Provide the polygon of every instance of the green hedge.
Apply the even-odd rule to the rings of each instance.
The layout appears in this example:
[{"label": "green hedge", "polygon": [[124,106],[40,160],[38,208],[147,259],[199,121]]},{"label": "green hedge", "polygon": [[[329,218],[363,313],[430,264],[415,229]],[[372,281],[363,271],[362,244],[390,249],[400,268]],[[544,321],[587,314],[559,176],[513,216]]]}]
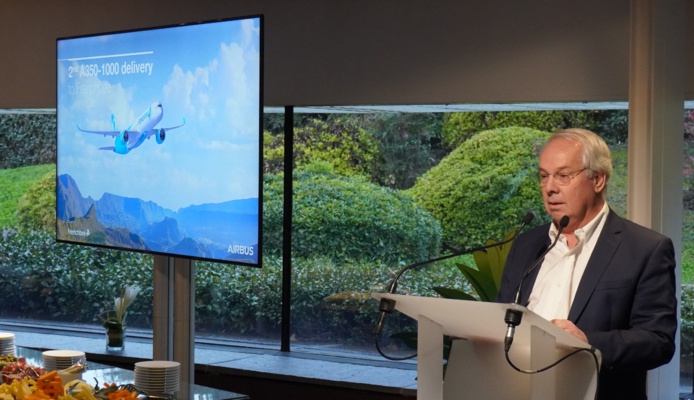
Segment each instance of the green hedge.
[{"label": "green hedge", "polygon": [[72,322],[87,322],[98,321],[97,315],[113,305],[113,298],[119,295],[123,285],[136,283],[145,289],[136,300],[140,309],[133,318],[146,325],[151,317],[151,311],[146,310],[152,302],[151,273],[151,258],[134,253],[56,243],[54,235],[43,232],[4,230],[0,242],[0,287],[12,289],[0,292],[3,317],[42,319],[56,319]]},{"label": "green hedge", "polygon": [[539,150],[551,134],[533,129],[512,127],[481,132],[462,144],[439,164],[420,177],[411,192],[418,205],[427,210],[439,220],[443,229],[444,244],[454,247],[467,248],[483,244],[490,238],[501,239],[507,231],[518,225],[525,214],[531,210],[536,216],[535,224],[548,220],[543,205],[537,179],[537,159]]},{"label": "green hedge", "polygon": [[0,169],[21,167],[25,166],[55,163],[56,145],[56,113],[32,113],[26,114],[0,113]]},{"label": "green hedge", "polygon": [[[56,243],[52,235],[41,232],[21,232],[5,230],[0,238],[0,286],[11,289],[0,292],[0,318],[28,318],[100,325],[98,315],[113,304],[113,298],[119,295],[124,285],[137,285],[144,288],[129,309],[128,326],[145,328],[151,327],[152,281],[152,257],[144,254]],[[324,257],[293,260],[292,313],[292,330],[294,337],[303,342],[342,342],[357,346],[372,346],[374,324],[378,315],[376,302],[368,297],[372,288],[387,286],[397,268],[366,261],[337,264]],[[262,269],[204,262],[196,262],[196,330],[202,334],[244,336],[250,338],[279,337],[281,318],[281,297],[282,263],[279,257],[264,257]],[[433,296],[432,286],[442,286],[464,288],[465,284],[451,261],[410,271],[401,278],[399,293]],[[413,320],[393,318],[398,325],[392,329],[414,328]]]},{"label": "green hedge", "polygon": [[[441,229],[439,223],[428,212],[417,206],[411,198],[399,191],[377,186],[359,177],[346,177],[332,173],[330,166],[314,164],[308,169],[297,171],[294,175],[293,233],[292,256],[298,258],[306,258],[318,256],[349,262],[356,259],[393,264],[400,261],[411,262],[429,259],[438,254],[441,242]],[[266,175],[264,189],[264,249],[270,256],[280,256],[282,251],[283,183],[282,175]]]}]

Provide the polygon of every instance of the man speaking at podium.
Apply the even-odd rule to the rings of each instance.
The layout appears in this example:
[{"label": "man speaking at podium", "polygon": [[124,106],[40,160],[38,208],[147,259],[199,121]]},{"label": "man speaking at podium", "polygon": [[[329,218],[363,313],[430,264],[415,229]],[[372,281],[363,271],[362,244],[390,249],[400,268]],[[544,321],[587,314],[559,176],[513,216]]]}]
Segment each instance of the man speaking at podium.
[{"label": "man speaking at podium", "polygon": [[[519,302],[556,325],[600,350],[603,356],[597,397],[602,400],[621,399],[646,399],[646,375],[648,370],[669,362],[674,353],[677,323],[674,248],[671,240],[663,235],[622,218],[607,206],[605,195],[612,170],[610,151],[602,138],[590,131],[579,129],[568,129],[556,133],[548,140],[539,157],[539,177],[544,206],[554,223],[538,227],[519,236],[514,243],[508,257],[497,301],[509,303],[514,301],[518,290],[521,294]],[[558,225],[566,215],[569,223],[561,231]],[[543,259],[543,254],[555,240],[559,231],[559,238]]]}]

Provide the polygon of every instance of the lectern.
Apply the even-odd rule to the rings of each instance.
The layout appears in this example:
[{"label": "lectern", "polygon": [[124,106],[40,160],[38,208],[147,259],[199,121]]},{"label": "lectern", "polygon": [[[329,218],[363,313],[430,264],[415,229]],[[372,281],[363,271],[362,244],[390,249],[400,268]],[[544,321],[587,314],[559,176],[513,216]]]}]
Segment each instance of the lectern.
[{"label": "lectern", "polygon": [[[598,372],[594,356],[587,351],[579,352],[553,368],[536,374],[526,374],[515,370],[507,362],[504,352],[504,338],[507,326],[503,319],[506,311],[510,306],[524,313],[521,324],[516,327],[515,336],[509,355],[514,364],[523,370],[535,370],[546,367],[565,355],[580,349],[590,349],[590,345],[567,333],[542,317],[519,305],[411,296],[383,293],[372,293],[374,299],[388,298],[395,301],[395,309],[417,320],[418,324],[417,374],[418,378],[417,400],[488,399],[530,399],[537,400],[568,399],[585,400],[594,399]],[[443,335],[450,336],[453,340],[445,375],[443,371]]]}]

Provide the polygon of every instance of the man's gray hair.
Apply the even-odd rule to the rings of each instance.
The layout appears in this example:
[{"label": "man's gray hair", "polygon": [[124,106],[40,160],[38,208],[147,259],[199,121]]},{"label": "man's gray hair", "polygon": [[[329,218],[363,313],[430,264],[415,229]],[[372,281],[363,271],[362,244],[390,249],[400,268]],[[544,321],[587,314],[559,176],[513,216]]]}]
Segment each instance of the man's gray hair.
[{"label": "man's gray hair", "polygon": [[582,152],[583,164],[586,169],[586,175],[591,179],[601,172],[605,172],[606,182],[605,190],[602,191],[604,196],[613,170],[610,150],[604,140],[598,135],[590,130],[575,128],[569,128],[554,133],[547,142],[548,143],[553,140],[561,138],[576,143],[582,144]]}]

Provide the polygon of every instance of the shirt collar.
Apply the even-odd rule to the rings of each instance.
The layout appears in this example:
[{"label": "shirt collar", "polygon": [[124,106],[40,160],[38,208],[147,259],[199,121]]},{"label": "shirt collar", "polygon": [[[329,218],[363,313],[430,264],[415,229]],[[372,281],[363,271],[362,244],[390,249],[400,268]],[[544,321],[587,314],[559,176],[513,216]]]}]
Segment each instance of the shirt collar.
[{"label": "shirt collar", "polygon": [[[598,214],[589,222],[584,226],[574,231],[574,236],[578,239],[579,243],[589,240],[595,232],[600,223],[605,217],[609,211],[609,207],[606,201]],[[549,234],[550,240],[554,241],[558,233],[558,229],[554,223],[550,224]]]}]

